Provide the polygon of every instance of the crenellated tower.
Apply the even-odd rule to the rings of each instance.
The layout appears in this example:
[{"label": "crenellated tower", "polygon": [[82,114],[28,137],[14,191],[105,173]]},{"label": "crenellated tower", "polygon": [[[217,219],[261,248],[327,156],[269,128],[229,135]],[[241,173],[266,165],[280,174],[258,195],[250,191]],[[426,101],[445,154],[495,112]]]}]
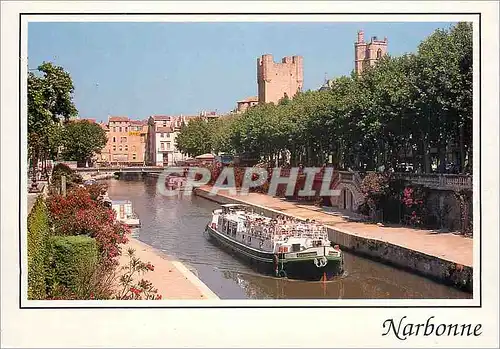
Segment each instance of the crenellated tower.
[{"label": "crenellated tower", "polygon": [[276,103],[285,96],[292,98],[296,93],[302,89],[303,85],[303,58],[300,56],[288,56],[283,58],[281,63],[275,63],[272,55],[266,54],[257,59],[258,103],[268,103],[272,102]]}]

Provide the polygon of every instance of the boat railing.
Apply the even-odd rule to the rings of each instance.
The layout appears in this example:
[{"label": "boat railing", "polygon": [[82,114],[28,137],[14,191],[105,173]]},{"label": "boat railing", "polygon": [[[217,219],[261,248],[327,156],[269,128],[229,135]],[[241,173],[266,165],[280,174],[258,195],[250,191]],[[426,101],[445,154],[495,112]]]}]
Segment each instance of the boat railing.
[{"label": "boat railing", "polygon": [[263,227],[259,225],[254,225],[250,224],[247,228],[246,234],[250,236],[258,238],[271,239],[283,239],[292,237],[301,238],[319,239],[323,239],[328,240],[328,235],[325,229],[312,229],[308,230],[296,229],[284,229],[281,227]]}]

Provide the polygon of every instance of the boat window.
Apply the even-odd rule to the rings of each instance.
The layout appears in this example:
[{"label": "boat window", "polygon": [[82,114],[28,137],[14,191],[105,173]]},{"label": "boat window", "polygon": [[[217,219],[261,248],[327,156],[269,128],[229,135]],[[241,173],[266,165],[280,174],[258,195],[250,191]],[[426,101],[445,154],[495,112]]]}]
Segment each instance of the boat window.
[{"label": "boat window", "polygon": [[300,251],[300,244],[292,244],[292,252],[296,252]]}]

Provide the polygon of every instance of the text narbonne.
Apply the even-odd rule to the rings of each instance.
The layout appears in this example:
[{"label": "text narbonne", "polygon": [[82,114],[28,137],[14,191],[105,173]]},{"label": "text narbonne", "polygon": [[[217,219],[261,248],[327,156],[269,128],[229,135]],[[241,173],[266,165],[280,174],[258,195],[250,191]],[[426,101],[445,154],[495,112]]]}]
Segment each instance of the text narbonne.
[{"label": "text narbonne", "polygon": [[391,318],[384,321],[383,326],[385,333],[381,334],[384,336],[392,334],[400,340],[405,340],[409,337],[414,336],[477,336],[481,335],[481,331],[482,325],[480,324],[472,325],[474,324],[454,324],[436,323],[432,320],[434,316],[429,317],[425,323],[413,323],[406,320],[407,316],[403,316],[399,321]]}]

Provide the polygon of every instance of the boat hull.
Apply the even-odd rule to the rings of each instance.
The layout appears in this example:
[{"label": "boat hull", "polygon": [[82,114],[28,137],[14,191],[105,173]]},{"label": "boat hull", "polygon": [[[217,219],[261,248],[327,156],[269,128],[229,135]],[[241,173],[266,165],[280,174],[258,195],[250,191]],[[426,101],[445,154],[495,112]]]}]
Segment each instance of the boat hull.
[{"label": "boat hull", "polygon": [[333,256],[324,256],[297,258],[287,258],[285,254],[276,255],[270,252],[257,251],[229,238],[207,225],[206,231],[211,240],[240,259],[246,261],[253,269],[265,274],[293,279],[312,281],[329,280],[339,275],[343,274],[343,254],[339,257]]}]

